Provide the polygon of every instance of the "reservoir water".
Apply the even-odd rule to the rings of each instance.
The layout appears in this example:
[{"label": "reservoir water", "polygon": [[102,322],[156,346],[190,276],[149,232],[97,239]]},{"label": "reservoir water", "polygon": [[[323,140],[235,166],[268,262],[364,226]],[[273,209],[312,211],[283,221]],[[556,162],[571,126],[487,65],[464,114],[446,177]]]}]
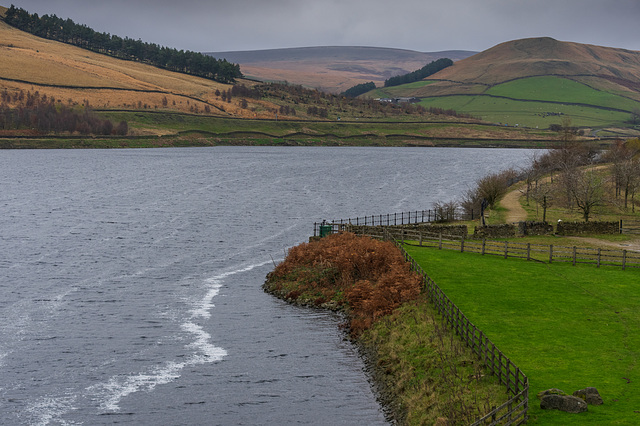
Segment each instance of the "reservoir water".
[{"label": "reservoir water", "polygon": [[185,149],[0,151],[0,425],[101,425],[105,424],[168,425],[202,425],[325,424],[366,425],[387,424],[371,387],[362,361],[339,327],[340,317],[331,313],[294,307],[261,292],[266,274],[283,258],[288,247],[307,241],[316,221],[432,208],[432,202],[453,200],[487,172],[526,164],[532,151],[503,149],[214,147]]}]

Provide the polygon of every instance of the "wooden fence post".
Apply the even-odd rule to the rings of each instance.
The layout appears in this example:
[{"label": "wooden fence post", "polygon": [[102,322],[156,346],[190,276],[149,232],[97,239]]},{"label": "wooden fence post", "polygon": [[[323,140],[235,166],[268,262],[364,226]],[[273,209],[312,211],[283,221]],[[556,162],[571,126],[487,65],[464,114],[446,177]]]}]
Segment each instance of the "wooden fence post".
[{"label": "wooden fence post", "polygon": [[599,269],[601,262],[601,248],[598,248],[597,257],[597,266]]},{"label": "wooden fence post", "polygon": [[485,253],[486,243],[486,238],[483,238],[482,245],[482,255],[486,254]]},{"label": "wooden fence post", "polygon": [[461,240],[461,252],[464,252],[464,237],[462,237]]},{"label": "wooden fence post", "polygon": [[442,230],[439,235],[439,249],[442,249]]},{"label": "wooden fence post", "polygon": [[531,245],[529,242],[527,245],[527,259],[528,261],[531,260],[531,255],[530,257],[531,249]]},{"label": "wooden fence post", "polygon": [[577,265],[576,264],[577,247],[575,245],[573,248],[573,266]]},{"label": "wooden fence post", "polygon": [[491,347],[491,367],[492,373],[495,377],[496,374],[495,369],[495,350],[496,348],[494,344],[492,344]]},{"label": "wooden fence post", "polygon": [[553,247],[552,243],[549,247],[549,263],[552,263],[553,259]]},{"label": "wooden fence post", "polygon": [[504,254],[504,258],[507,259],[508,257],[508,241],[505,241]]},{"label": "wooden fence post", "polygon": [[626,264],[626,262],[627,250],[623,250],[623,255],[622,266],[622,270],[625,270]]}]

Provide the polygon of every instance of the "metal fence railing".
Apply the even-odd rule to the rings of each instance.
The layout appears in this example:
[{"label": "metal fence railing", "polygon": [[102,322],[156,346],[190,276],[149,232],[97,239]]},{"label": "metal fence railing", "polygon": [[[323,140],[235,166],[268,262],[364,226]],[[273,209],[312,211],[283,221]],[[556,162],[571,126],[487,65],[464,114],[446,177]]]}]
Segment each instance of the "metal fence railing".
[{"label": "metal fence railing", "polygon": [[446,222],[457,220],[473,220],[475,216],[473,212],[466,214],[459,210],[452,214],[439,212],[433,209],[424,210],[365,216],[328,221],[318,222],[314,223],[314,236],[322,236],[320,226],[332,226],[333,232],[338,232],[344,225],[367,226],[393,226],[423,223]]}]

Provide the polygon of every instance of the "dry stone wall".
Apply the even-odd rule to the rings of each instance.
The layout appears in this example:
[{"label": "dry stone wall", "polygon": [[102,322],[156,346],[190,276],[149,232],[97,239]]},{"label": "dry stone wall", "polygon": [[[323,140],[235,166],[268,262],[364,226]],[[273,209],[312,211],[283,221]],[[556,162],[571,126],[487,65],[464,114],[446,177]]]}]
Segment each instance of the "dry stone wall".
[{"label": "dry stone wall", "polygon": [[517,228],[515,225],[509,224],[501,224],[499,225],[492,225],[480,226],[476,227],[473,236],[474,239],[483,239],[504,238],[508,238],[515,237]]},{"label": "dry stone wall", "polygon": [[620,233],[620,225],[618,221],[612,222],[599,221],[587,222],[571,222],[559,221],[556,228],[556,233],[560,235],[569,235],[592,234],[616,234]]},{"label": "dry stone wall", "polygon": [[541,235],[549,235],[554,233],[553,225],[546,222],[539,222],[528,221],[524,222],[518,222],[518,235],[522,236]]},{"label": "dry stone wall", "polygon": [[466,239],[468,235],[468,227],[465,225],[443,225],[427,223],[419,223],[417,224],[410,224],[386,226],[374,226],[352,225],[343,225],[341,230],[358,234],[366,234],[371,232],[372,228],[388,228],[394,230],[406,229],[407,230],[413,230],[436,235],[441,234],[447,236],[454,236],[461,237]]}]

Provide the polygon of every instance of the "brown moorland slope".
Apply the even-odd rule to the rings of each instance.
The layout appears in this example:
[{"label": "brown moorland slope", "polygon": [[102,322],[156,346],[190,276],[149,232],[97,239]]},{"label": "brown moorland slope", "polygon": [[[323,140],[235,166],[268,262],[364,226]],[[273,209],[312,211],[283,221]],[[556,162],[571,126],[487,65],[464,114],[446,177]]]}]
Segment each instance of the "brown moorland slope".
[{"label": "brown moorland slope", "polygon": [[55,97],[59,101],[71,104],[88,104],[95,108],[120,109],[161,109],[185,112],[196,112],[222,116],[255,117],[257,113],[240,107],[239,100],[235,99],[230,103],[223,100],[217,93],[229,90],[231,86],[206,79],[160,69],[143,63],[118,59],[55,41],[40,38],[14,28],[0,21],[0,90],[33,92]]},{"label": "brown moorland slope", "polygon": [[516,40],[502,43],[475,55],[457,62],[428,79],[440,81],[420,89],[419,96],[424,96],[459,93],[479,93],[494,85],[520,78],[551,75],[563,76],[586,83],[595,88],[608,91],[623,92],[631,96],[640,93],[640,52],[623,49],[560,41],[547,37]]},{"label": "brown moorland slope", "polygon": [[355,85],[371,81],[380,86],[390,77],[412,72],[435,60],[446,57],[455,61],[472,56],[475,52],[458,50],[427,53],[403,49],[354,46],[320,46],[315,47],[276,49],[269,49],[253,51],[221,52],[207,53],[217,58],[224,58],[233,63],[239,63],[244,74],[263,81],[285,81],[333,93],[342,92]]}]

